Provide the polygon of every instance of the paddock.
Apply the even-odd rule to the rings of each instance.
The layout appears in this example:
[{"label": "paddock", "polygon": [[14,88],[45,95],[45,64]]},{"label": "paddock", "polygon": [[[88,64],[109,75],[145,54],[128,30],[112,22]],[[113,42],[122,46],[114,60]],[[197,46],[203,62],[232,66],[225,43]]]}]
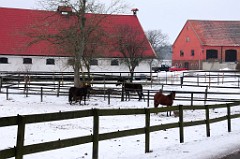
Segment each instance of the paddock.
[{"label": "paddock", "polygon": [[[226,136],[228,131],[235,132],[239,132],[239,120],[236,118],[240,111],[239,106],[230,107],[230,113],[233,118],[229,120],[229,109],[227,103],[235,102],[239,97],[239,90],[236,79],[228,78],[235,83],[228,82],[223,88],[223,85],[211,84],[206,90],[206,86],[199,86],[192,83],[190,87],[185,77],[182,85],[178,83],[174,84],[157,85],[143,85],[144,89],[148,95],[149,100],[145,102],[136,100],[121,102],[121,92],[111,84],[101,83],[93,84],[93,89],[95,89],[95,93],[89,101],[87,105],[81,106],[69,106],[67,99],[67,89],[72,83],[70,82],[56,83],[56,85],[45,83],[40,85],[40,81],[30,81],[30,82],[25,92],[21,83],[19,83],[19,88],[14,82],[10,83],[3,83],[1,90],[1,98],[5,104],[0,107],[5,114],[1,114],[1,117],[7,117],[6,120],[11,116],[15,116],[16,112],[21,115],[30,114],[35,115],[39,114],[46,121],[45,113],[56,113],[56,115],[50,115],[49,117],[64,117],[65,112],[71,111],[73,118],[77,117],[76,111],[86,111],[89,116],[92,109],[102,109],[98,112],[100,128],[99,131],[100,134],[116,132],[115,135],[122,133],[139,134],[122,138],[118,138],[111,140],[101,140],[99,143],[99,158],[103,158],[106,153],[111,151],[111,155],[124,158],[128,156],[139,157],[139,155],[149,158],[159,152],[166,157],[170,154],[179,155],[189,158],[195,153],[184,153],[183,146],[178,147],[183,153],[176,154],[174,150],[169,152],[168,148],[176,146],[180,142],[186,142],[184,145],[192,146],[191,144],[202,141],[209,135],[213,138],[218,138],[223,135]],[[26,124],[26,145],[34,144],[53,141],[61,142],[76,137],[76,134],[85,136],[93,133],[93,127],[88,124],[93,122],[93,118],[90,116],[79,120],[77,119],[59,121],[52,121]],[[178,104],[183,104],[185,109],[183,113],[184,119],[182,126],[184,130],[178,130],[180,117],[167,117],[165,111],[169,110],[165,108],[154,109],[152,97],[155,92],[158,91],[159,87],[163,88],[163,93],[167,94],[172,90],[176,90],[176,97],[172,109],[179,109]],[[87,143],[76,146],[79,151],[69,148],[52,151],[42,152],[29,155],[33,157],[42,156],[46,157],[57,155],[62,152],[69,151],[77,157],[92,158],[92,143]],[[149,117],[145,114],[147,109],[152,109],[150,116],[150,131],[151,134],[149,150],[153,152],[145,154],[145,136],[138,133],[145,131],[145,118]],[[12,147],[16,142],[16,128],[0,127],[1,130],[7,130],[8,134],[4,134],[10,142],[5,142],[4,138],[0,139],[7,145],[1,145],[0,151],[8,147]],[[123,122],[123,116],[126,112],[129,114],[135,114],[128,117],[124,116],[125,122]],[[215,104],[219,105],[218,108],[213,109]],[[159,115],[154,114],[159,110]],[[209,123],[205,122],[209,117]],[[135,129],[140,131],[133,131],[129,131]],[[194,124],[198,126],[189,126]],[[231,126],[227,125],[232,122]],[[38,119],[42,118],[34,118],[34,120]],[[207,91],[207,98],[205,93]],[[68,119],[70,116],[66,115]],[[217,121],[224,121],[218,123]]]}]

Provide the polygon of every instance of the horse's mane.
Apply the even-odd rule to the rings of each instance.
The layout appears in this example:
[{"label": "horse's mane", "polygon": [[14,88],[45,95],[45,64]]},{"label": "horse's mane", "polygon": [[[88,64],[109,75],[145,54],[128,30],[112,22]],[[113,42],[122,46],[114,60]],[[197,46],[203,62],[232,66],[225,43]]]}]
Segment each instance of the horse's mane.
[{"label": "horse's mane", "polygon": [[177,92],[173,91],[171,93],[166,96],[173,99],[175,98],[175,93]]}]

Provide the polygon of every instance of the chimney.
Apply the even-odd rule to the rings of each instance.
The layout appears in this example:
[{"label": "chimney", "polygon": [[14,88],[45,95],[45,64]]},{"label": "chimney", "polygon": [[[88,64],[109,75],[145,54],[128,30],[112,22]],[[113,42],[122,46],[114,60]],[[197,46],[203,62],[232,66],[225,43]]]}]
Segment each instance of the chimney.
[{"label": "chimney", "polygon": [[134,8],[131,10],[133,13],[133,15],[137,15],[137,11],[139,11],[138,8]]},{"label": "chimney", "polygon": [[67,15],[72,13],[72,8],[68,6],[58,6],[58,7],[57,11],[63,15]]}]

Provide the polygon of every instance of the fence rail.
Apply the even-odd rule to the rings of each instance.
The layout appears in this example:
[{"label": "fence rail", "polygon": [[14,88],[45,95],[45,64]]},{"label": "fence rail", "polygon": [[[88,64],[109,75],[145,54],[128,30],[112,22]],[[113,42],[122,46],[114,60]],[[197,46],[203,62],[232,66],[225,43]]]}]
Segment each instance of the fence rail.
[{"label": "fence rail", "polygon": [[[179,128],[179,140],[182,144],[184,141],[184,127],[194,126],[199,125],[206,124],[206,136],[209,137],[210,135],[210,124],[213,123],[222,121],[227,120],[228,126],[228,132],[232,131],[231,130],[231,119],[240,118],[240,114],[231,115],[231,107],[238,106],[240,105],[240,102],[234,102],[236,103],[220,104],[216,105],[194,106],[185,106],[179,105],[179,106],[159,108],[129,109],[96,109],[76,111],[63,112],[43,114],[27,115],[21,115],[9,117],[4,117],[0,118],[0,127],[5,127],[10,126],[17,125],[18,128],[16,145],[11,148],[0,150],[0,159],[14,157],[17,159],[22,159],[24,155],[35,153],[62,148],[83,144],[88,143],[93,143],[92,154],[92,158],[97,159],[98,157],[99,141],[128,136],[144,134],[145,136],[145,153],[149,152],[150,144],[150,133],[156,131],[174,128]],[[47,142],[29,145],[24,145],[24,137],[26,124],[32,124],[42,122],[46,122],[62,120],[66,120],[80,118],[84,118],[87,117],[93,117],[93,134],[72,138]],[[100,128],[99,117],[102,116],[117,116],[119,115],[145,115],[145,127],[118,131],[99,134],[99,126]],[[150,113],[156,113],[170,111],[179,111],[179,121],[174,123],[170,123],[158,125],[150,125]],[[206,116],[204,120],[190,121],[184,122],[184,110],[205,110]],[[213,109],[222,108],[226,108],[228,113],[224,116],[209,119],[209,109]]]}]

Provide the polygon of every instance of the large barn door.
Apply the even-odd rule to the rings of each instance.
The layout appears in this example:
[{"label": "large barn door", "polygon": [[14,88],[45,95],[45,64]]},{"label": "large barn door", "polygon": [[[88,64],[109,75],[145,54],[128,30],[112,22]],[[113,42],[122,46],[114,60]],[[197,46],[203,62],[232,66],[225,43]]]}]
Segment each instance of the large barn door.
[{"label": "large barn door", "polygon": [[226,50],[225,53],[225,62],[233,62],[237,61],[237,51],[235,50]]},{"label": "large barn door", "polygon": [[206,60],[211,59],[218,59],[218,51],[216,50],[207,50],[206,53]]}]

